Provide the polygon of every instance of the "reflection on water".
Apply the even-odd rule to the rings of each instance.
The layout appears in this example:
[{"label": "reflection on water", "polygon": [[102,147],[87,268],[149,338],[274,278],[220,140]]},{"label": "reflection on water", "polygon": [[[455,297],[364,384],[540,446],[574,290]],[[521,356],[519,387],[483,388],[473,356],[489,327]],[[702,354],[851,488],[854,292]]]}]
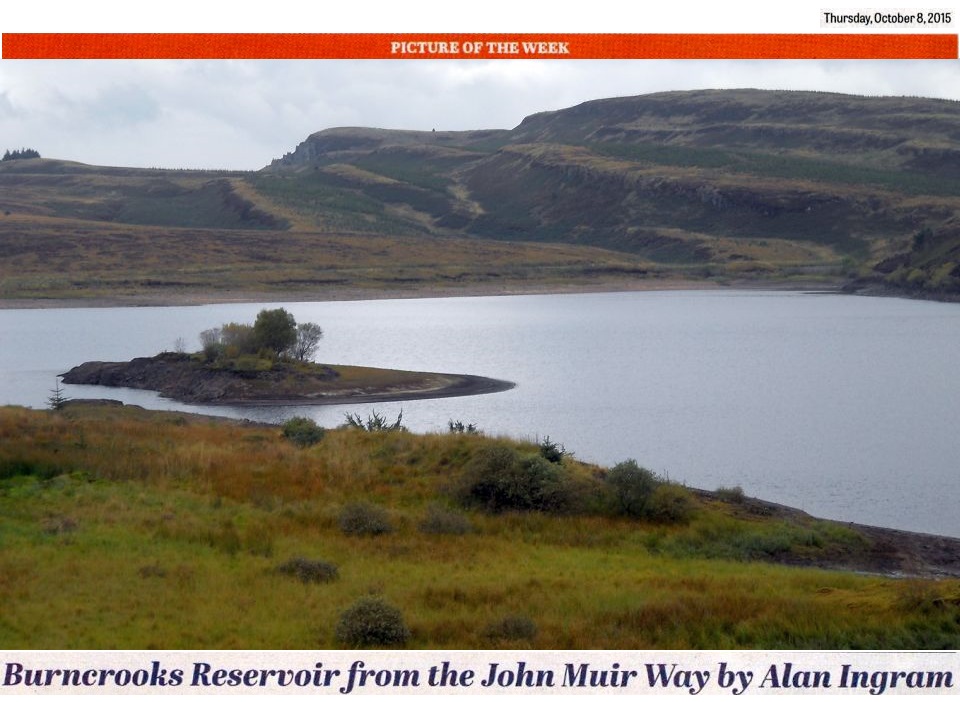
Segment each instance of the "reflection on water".
[{"label": "reflection on water", "polygon": [[[960,306],[907,300],[759,292],[670,292],[656,292],[285,304],[298,320],[319,323],[325,332],[318,358],[325,362],[484,375],[515,381],[517,388],[500,394],[366,406],[259,408],[202,408],[185,406],[140,391],[64,386],[69,397],[108,397],[153,408],[182,409],[274,422],[304,414],[329,427],[342,423],[345,412],[404,414],[405,425],[416,431],[445,431],[450,418],[476,424],[487,433],[535,438],[547,435],[584,459],[609,465],[629,457],[675,480],[703,488],[739,485],[749,494],[791,504],[821,516],[960,536],[960,478],[958,474],[960,386],[954,351],[960,346]],[[197,349],[199,331],[230,321],[252,322],[262,304],[193,307],[0,311],[0,402],[44,408],[56,375],[85,360],[124,360],[174,348],[179,337]]]}]

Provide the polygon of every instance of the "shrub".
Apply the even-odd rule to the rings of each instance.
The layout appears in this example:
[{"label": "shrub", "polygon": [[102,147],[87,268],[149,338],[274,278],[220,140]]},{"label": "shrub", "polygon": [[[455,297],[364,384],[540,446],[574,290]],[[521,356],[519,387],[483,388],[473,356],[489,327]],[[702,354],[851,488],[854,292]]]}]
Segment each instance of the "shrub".
[{"label": "shrub", "polygon": [[715,490],[715,494],[717,498],[724,502],[735,504],[742,504],[745,500],[745,494],[743,488],[740,486],[736,486],[732,487],[720,487]]},{"label": "shrub", "polygon": [[213,362],[223,353],[224,345],[221,340],[221,328],[217,327],[202,331],[199,336],[204,360],[208,362]]},{"label": "shrub", "polygon": [[555,442],[551,441],[548,435],[539,444],[539,453],[541,457],[552,463],[558,464],[562,463],[563,458],[566,453],[564,446]]},{"label": "shrub", "polygon": [[228,356],[233,355],[234,357],[241,354],[250,354],[255,353],[258,349],[254,337],[253,328],[250,324],[234,323],[227,323],[219,329],[220,336],[219,341]]},{"label": "shrub", "polygon": [[651,471],[638,465],[633,459],[618,463],[608,471],[607,480],[613,491],[616,513],[636,518],[647,516],[649,503],[652,495],[662,481]]},{"label": "shrub", "polygon": [[335,632],[336,639],[340,644],[351,647],[384,646],[403,645],[411,635],[404,622],[401,612],[395,607],[376,597],[366,597],[359,600],[341,614]]},{"label": "shrub", "polygon": [[472,524],[464,514],[432,503],[427,509],[427,513],[424,519],[419,525],[419,530],[424,533],[431,534],[462,535],[469,533],[473,530]]},{"label": "shrub", "polygon": [[648,511],[649,518],[655,521],[666,523],[685,523],[689,521],[694,509],[694,503],[690,493],[685,487],[672,483],[665,483],[658,486],[654,491],[649,500]]},{"label": "shrub", "polygon": [[334,564],[319,560],[312,560],[296,556],[277,567],[277,572],[286,575],[292,575],[304,583],[324,583],[334,581],[339,577],[338,568]]},{"label": "shrub", "polygon": [[531,641],[536,637],[538,630],[534,621],[525,615],[510,615],[489,624],[483,630],[484,638],[511,641],[524,640]]},{"label": "shrub", "polygon": [[402,419],[403,413],[401,409],[395,422],[389,423],[385,415],[379,414],[375,409],[365,421],[357,414],[346,413],[344,427],[355,428],[370,432],[404,431],[402,424]]},{"label": "shrub", "polygon": [[453,434],[478,434],[482,433],[478,429],[477,425],[472,423],[466,424],[459,420],[455,421],[451,419],[448,423],[449,432]]},{"label": "shrub", "polygon": [[347,504],[341,511],[338,520],[341,531],[346,535],[359,536],[374,536],[392,532],[392,528],[387,511],[380,507],[369,503],[360,502]]},{"label": "shrub", "polygon": [[568,481],[562,467],[549,461],[538,455],[523,456],[504,444],[482,448],[467,465],[465,478],[461,493],[464,501],[478,504],[486,510],[497,512],[511,509],[555,512],[564,510],[569,506],[571,498]]},{"label": "shrub", "polygon": [[321,441],[325,435],[325,430],[319,426],[311,419],[302,417],[295,417],[282,424],[283,436],[299,447],[304,448],[315,444]]}]

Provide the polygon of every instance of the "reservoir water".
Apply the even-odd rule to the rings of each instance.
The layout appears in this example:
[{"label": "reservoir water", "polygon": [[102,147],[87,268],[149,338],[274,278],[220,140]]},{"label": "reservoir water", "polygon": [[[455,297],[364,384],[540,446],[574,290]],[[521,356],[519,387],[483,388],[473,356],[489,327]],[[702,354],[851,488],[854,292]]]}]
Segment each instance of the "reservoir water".
[{"label": "reservoir water", "polygon": [[[341,424],[347,411],[365,415],[375,409],[393,419],[402,408],[405,426],[416,431],[445,431],[450,419],[477,424],[486,434],[538,439],[548,436],[583,459],[609,466],[628,457],[676,481],[707,489],[740,485],[747,494],[796,506],[820,517],[960,536],[960,364],[960,305],[895,299],[748,291],[649,292],[306,303],[283,304],[300,322],[313,321],[325,329],[317,359],[324,362],[484,375],[514,381],[518,387],[499,394],[389,404],[255,409],[192,407],[165,400],[149,392],[64,385],[67,397],[106,397],[157,409],[179,409],[276,422],[301,414],[329,427]],[[189,350],[199,349],[199,332],[230,321],[252,322],[259,310],[282,303],[184,307],[0,310],[0,403],[44,408],[58,374],[86,360],[125,360],[176,348],[180,338]]]}]

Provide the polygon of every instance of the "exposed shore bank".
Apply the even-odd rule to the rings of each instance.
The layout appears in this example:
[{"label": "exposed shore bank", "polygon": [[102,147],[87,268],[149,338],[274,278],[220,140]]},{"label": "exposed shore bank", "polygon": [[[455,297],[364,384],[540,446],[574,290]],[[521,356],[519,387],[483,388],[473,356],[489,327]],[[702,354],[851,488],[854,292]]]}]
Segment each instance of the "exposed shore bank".
[{"label": "exposed shore bank", "polygon": [[227,304],[264,304],[377,300],[579,294],[624,292],[710,290],[756,290],[815,293],[894,298],[953,303],[960,302],[960,295],[910,290],[883,285],[842,282],[812,282],[808,283],[746,280],[729,282],[715,282],[703,280],[669,280],[650,280],[556,284],[480,284],[452,287],[412,287],[379,289],[347,286],[310,292],[300,291],[197,291],[128,296],[106,296],[75,298],[0,298],[0,309],[54,309],[132,307],[170,307]]},{"label": "exposed shore bank", "polygon": [[189,306],[219,304],[321,302],[458,297],[480,297],[526,295],[571,294],[645,291],[720,290],[773,290],[807,292],[840,293],[840,283],[818,282],[809,283],[758,281],[711,282],[706,280],[662,279],[658,280],[622,280],[607,282],[578,282],[547,284],[478,284],[450,287],[428,286],[424,287],[376,288],[345,286],[314,291],[196,291],[184,292],[166,291],[162,293],[138,296],[113,296],[74,298],[48,298],[0,299],[0,309],[26,309]]}]

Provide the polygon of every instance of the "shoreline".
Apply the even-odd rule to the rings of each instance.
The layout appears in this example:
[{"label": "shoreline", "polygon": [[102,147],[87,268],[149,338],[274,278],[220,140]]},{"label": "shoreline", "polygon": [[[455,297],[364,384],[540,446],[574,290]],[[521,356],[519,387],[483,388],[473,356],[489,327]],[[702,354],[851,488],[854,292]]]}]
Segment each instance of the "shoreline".
[{"label": "shoreline", "polygon": [[[960,578],[960,537],[923,532],[816,517],[798,508],[757,498],[746,496],[736,509],[746,515],[766,515],[793,522],[813,521],[832,524],[854,530],[871,544],[871,548],[859,558],[851,559],[846,553],[826,554],[818,558],[786,557],[772,556],[768,561],[797,567],[813,567],[884,576],[893,578],[916,577],[925,579]],[[689,488],[704,500],[718,500],[716,493],[698,488]]]},{"label": "shoreline", "polygon": [[349,286],[321,291],[305,292],[210,291],[130,296],[110,296],[83,298],[0,298],[0,309],[53,309],[131,307],[161,307],[264,303],[335,302],[378,300],[578,294],[657,291],[744,290],[845,294],[842,282],[751,281],[745,280],[722,282],[682,279],[622,280],[603,282],[480,284],[451,287],[364,288]]},{"label": "shoreline", "polygon": [[266,398],[258,400],[233,400],[198,402],[169,396],[161,392],[161,396],[185,404],[203,407],[264,407],[329,406],[424,400],[498,393],[507,391],[516,387],[516,383],[510,381],[471,375],[447,374],[428,374],[433,376],[451,379],[450,384],[435,388],[386,390],[366,393],[333,395],[323,397],[277,398]]},{"label": "shoreline", "polygon": [[674,291],[763,291],[829,294],[952,303],[960,302],[960,294],[940,294],[868,284],[861,285],[847,280],[800,282],[796,281],[740,280],[717,282],[700,279],[625,280],[545,283],[475,284],[452,287],[438,286],[383,288],[348,286],[312,291],[205,291],[124,296],[112,295],[83,298],[0,298],[0,310],[77,309],[202,306],[207,305],[374,301],[442,298],[593,294],[602,293]]}]

